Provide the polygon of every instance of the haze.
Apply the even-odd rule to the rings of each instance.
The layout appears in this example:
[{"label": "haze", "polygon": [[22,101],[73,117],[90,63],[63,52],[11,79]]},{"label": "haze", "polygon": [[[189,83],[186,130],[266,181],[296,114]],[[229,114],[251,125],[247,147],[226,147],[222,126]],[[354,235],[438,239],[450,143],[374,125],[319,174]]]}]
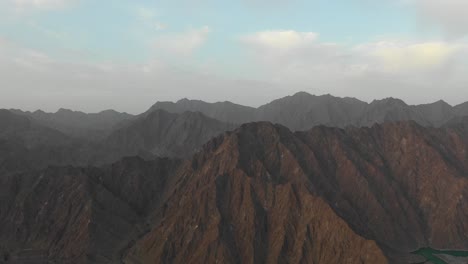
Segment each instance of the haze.
[{"label": "haze", "polygon": [[89,112],[95,112],[110,108],[131,113],[143,112],[156,101],[177,100],[185,97],[213,102],[227,100],[246,105],[256,106],[301,90],[313,94],[332,94],[336,96],[352,96],[366,101],[387,97],[398,97],[411,104],[431,102],[442,99],[454,105],[468,100],[468,15],[468,2],[461,0],[444,0],[368,1],[364,0],[268,1],[259,0],[225,1],[198,0],[160,1],[143,0],[139,1],[45,0],[5,0],[0,3],[0,103],[2,108],[54,111],[62,107]]}]

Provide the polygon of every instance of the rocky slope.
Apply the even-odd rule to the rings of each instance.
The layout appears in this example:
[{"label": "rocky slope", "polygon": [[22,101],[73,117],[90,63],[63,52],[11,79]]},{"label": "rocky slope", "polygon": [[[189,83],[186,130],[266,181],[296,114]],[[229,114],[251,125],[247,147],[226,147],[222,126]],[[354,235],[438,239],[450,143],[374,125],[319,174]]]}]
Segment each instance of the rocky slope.
[{"label": "rocky slope", "polygon": [[375,263],[407,263],[421,260],[409,253],[423,247],[458,249],[468,250],[468,164],[466,131],[458,128],[432,129],[424,128],[411,121],[362,129],[351,128],[346,130],[319,127],[306,132],[292,133],[284,127],[263,123],[245,125],[234,133],[228,133],[210,142],[177,176],[179,181],[156,218],[154,228],[131,248],[125,263],[181,263],[190,259],[194,262],[249,263]]},{"label": "rocky slope", "polygon": [[7,110],[0,110],[0,173],[27,171],[33,169],[46,168],[48,165],[87,164],[88,156],[86,153],[90,153],[88,146],[79,142],[56,130],[44,126],[23,116],[17,115]]},{"label": "rocky slope", "polygon": [[12,173],[45,168],[50,165],[72,165],[79,166],[108,164],[119,160],[123,157],[138,155],[148,159],[156,156],[189,157],[206,142],[211,138],[228,130],[235,129],[234,125],[223,123],[196,113],[187,112],[182,114],[172,114],[159,110],[134,120],[116,130],[103,140],[98,142],[92,142],[82,139],[77,139],[23,116],[15,114],[7,110],[0,110],[0,173]]},{"label": "rocky slope", "polygon": [[0,262],[11,263],[116,263],[121,259],[120,250],[125,249],[130,241],[139,237],[145,229],[145,218],[161,198],[162,191],[169,182],[168,176],[173,174],[179,163],[177,160],[158,159],[150,162],[137,158],[127,158],[119,162],[101,169],[94,168],[52,167],[41,172],[33,172],[0,178],[0,249],[2,256]]},{"label": "rocky slope", "polygon": [[142,116],[111,133],[104,143],[113,150],[111,151],[118,156],[130,156],[138,154],[148,156],[190,157],[192,154],[211,138],[226,131],[234,129],[236,125],[221,122],[217,120],[207,117],[199,112],[186,112],[179,114],[171,113],[161,110],[157,110]]},{"label": "rocky slope", "polygon": [[[182,163],[176,160],[162,159],[147,162],[139,158],[127,158],[111,166],[99,168],[52,167],[43,171],[14,174],[3,174],[0,178],[0,247],[4,262],[47,259],[62,263],[204,263],[422,263],[424,259],[410,253],[422,248],[468,250],[468,123],[466,119],[455,119],[441,128],[423,127],[412,121],[389,123],[362,128],[340,128],[317,127],[304,132],[292,132],[284,126],[263,122],[246,124],[232,132],[227,132],[211,140],[192,158]],[[179,115],[158,111],[146,118],[157,121],[155,127],[193,127],[184,122],[178,122]],[[163,133],[149,133],[159,140],[165,138]],[[197,126],[186,131],[199,131]]]}]

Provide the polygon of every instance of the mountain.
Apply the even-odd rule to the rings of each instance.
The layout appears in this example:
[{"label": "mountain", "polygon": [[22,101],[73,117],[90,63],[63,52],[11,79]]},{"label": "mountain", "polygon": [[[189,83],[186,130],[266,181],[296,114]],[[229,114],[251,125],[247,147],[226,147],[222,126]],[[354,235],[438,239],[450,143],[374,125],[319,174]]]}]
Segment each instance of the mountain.
[{"label": "mountain", "polygon": [[468,146],[467,130],[423,128],[412,121],[374,126],[370,128],[349,128],[345,130],[334,128],[318,127],[306,132],[293,133],[284,127],[267,123],[246,124],[236,131],[216,138],[204,147],[178,176],[178,186],[172,191],[155,221],[153,229],[134,245],[126,258],[126,263],[168,262],[181,263],[189,259],[195,262],[249,263],[268,262],[295,263],[355,263],[414,263],[423,261],[410,253],[421,248],[458,249],[468,251],[468,160],[466,153]]},{"label": "mountain", "polygon": [[406,121],[411,120],[425,126],[430,126],[431,122],[427,119],[429,118],[418,111],[418,110],[411,107],[401,100],[393,98],[387,98],[380,100],[375,100],[368,104],[357,122],[357,126],[371,126],[376,123],[380,124],[385,122]]},{"label": "mountain", "polygon": [[468,102],[466,102],[461,104],[460,104],[454,107],[454,109],[458,116],[459,115],[464,116],[468,115]]},{"label": "mountain", "polygon": [[96,142],[69,136],[59,131],[42,125],[42,122],[4,110],[0,110],[0,173],[26,171],[45,168],[50,165],[70,165],[79,166],[108,164],[119,160],[124,157],[138,155],[144,158],[149,159],[158,156],[166,156],[188,158],[198,149],[211,138],[225,131],[235,129],[235,125],[224,123],[207,117],[200,113],[187,112],[180,114],[173,114],[160,110],[154,112],[126,122],[120,128],[116,128],[110,135],[101,140]]},{"label": "mountain", "polygon": [[31,172],[8,177],[0,177],[0,245],[1,263],[118,263],[121,257],[119,250],[123,249],[133,240],[138,238],[145,229],[145,219],[162,198],[160,193],[170,182],[169,177],[179,165],[178,160],[158,159],[151,161],[145,161],[140,158],[126,158],[112,165],[102,168],[51,167],[41,172]]},{"label": "mountain", "polygon": [[43,126],[37,122],[26,117],[15,114],[7,110],[0,109],[0,175],[7,172],[15,172],[43,168],[49,165],[64,165],[76,162],[80,159],[76,157],[77,152],[75,150],[81,144],[66,135],[56,130]]},{"label": "mountain", "polygon": [[207,117],[199,112],[184,112],[180,114],[171,113],[161,110],[156,110],[146,115],[143,115],[111,133],[106,139],[105,144],[111,148],[113,153],[117,153],[117,156],[130,156],[139,154],[145,156],[189,157],[199,148],[211,138],[226,131],[234,129],[235,125],[226,123]]},{"label": "mountain", "polygon": [[438,127],[457,116],[468,115],[468,108],[465,104],[453,107],[442,101],[430,104],[416,105],[408,105],[400,99],[388,98],[367,103],[354,98],[342,98],[329,95],[315,96],[302,91],[293,95],[278,99],[257,108],[245,107],[227,102],[213,103],[208,103],[201,101],[184,99],[175,103],[167,102],[158,102],[149,110],[160,109],[174,113],[179,113],[185,111],[198,111],[208,116],[224,122],[241,123],[265,121],[281,124],[295,131],[303,131],[318,125],[323,125],[343,128],[347,126],[371,126],[376,123],[412,120],[424,126],[431,126]]},{"label": "mountain", "polygon": [[[51,167],[42,171],[0,177],[0,249],[7,260],[43,259],[63,263],[113,263],[121,261],[125,263],[272,263],[423,263],[425,258],[412,253],[430,248],[468,251],[468,136],[468,123],[462,119],[459,123],[437,128],[423,127],[412,121],[389,123],[362,128],[351,127],[344,129],[319,126],[304,132],[292,132],[284,126],[263,122],[246,124],[231,132],[224,133],[212,139],[191,159],[182,162],[169,159],[144,160],[140,158],[126,158],[112,165],[101,168]],[[155,115],[168,114],[161,111]]]},{"label": "mountain", "polygon": [[11,140],[23,143],[27,147],[33,147],[41,145],[58,145],[67,143],[69,139],[66,135],[56,130],[43,126],[37,122],[32,121],[25,117],[13,113],[4,109],[0,109],[0,139],[7,140]]},{"label": "mountain", "polygon": [[158,102],[151,107],[146,113],[150,113],[156,110],[164,110],[173,113],[183,113],[188,111],[193,112],[200,112],[209,117],[225,122],[231,123],[235,123],[239,124],[251,121],[252,116],[254,113],[255,109],[251,107],[244,106],[228,102],[207,103],[199,100],[195,100],[181,99],[175,103],[171,102]]},{"label": "mountain", "polygon": [[361,115],[366,105],[366,103],[353,98],[340,98],[329,95],[317,96],[303,92],[299,92],[294,95],[279,99],[258,108],[255,116],[255,120],[260,121],[267,121],[284,125],[293,130],[306,130],[318,125],[322,125],[337,126],[341,127],[354,124],[354,120]]},{"label": "mountain", "polygon": [[12,112],[29,117],[45,126],[55,129],[71,136],[88,139],[96,137],[101,138],[107,134],[113,127],[126,120],[133,118],[132,115],[125,113],[120,113],[113,110],[108,110],[97,113],[86,114],[82,112],[65,109],[61,108],[55,113],[47,113],[40,110],[33,112],[24,112],[20,110],[11,110]]},{"label": "mountain", "polygon": [[[463,115],[463,112],[457,112],[456,107],[453,107],[447,103],[441,100],[434,103],[418,105],[412,107],[421,114],[421,116],[428,120],[430,124],[437,127],[441,126],[449,120],[456,117],[458,115]],[[468,111],[466,111],[466,115],[468,115]]]}]

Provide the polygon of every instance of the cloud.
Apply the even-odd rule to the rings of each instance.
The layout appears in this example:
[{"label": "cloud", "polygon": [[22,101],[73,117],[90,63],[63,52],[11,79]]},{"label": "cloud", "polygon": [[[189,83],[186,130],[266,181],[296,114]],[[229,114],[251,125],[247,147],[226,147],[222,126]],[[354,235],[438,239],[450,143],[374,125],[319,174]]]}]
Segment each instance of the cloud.
[{"label": "cloud", "polygon": [[27,110],[33,110],[42,109],[46,111],[55,111],[62,107],[91,112],[95,112],[110,108],[133,113],[140,113],[146,110],[156,101],[177,100],[184,97],[197,98],[209,101],[219,101],[230,100],[250,105],[268,101],[278,97],[286,95],[283,90],[268,82],[254,81],[234,80],[223,78],[211,73],[202,73],[196,70],[187,68],[182,69],[173,67],[163,61],[152,59],[144,63],[110,63],[96,62],[90,63],[61,61],[39,51],[20,47],[6,39],[0,38],[0,95],[0,105],[4,108],[21,108]]},{"label": "cloud", "polygon": [[377,58],[382,69],[393,72],[398,71],[427,70],[443,66],[454,56],[461,47],[459,44],[453,44],[445,42],[422,42],[410,43],[399,41],[381,41],[373,43],[363,44],[356,48],[356,50]]},{"label": "cloud", "polygon": [[211,31],[208,26],[204,26],[204,27],[196,29],[191,29],[185,32],[177,33],[169,33],[158,36],[154,41],[154,47],[159,54],[164,53],[169,53],[173,55],[184,56],[188,56],[192,54],[203,45],[206,41]]},{"label": "cloud", "polygon": [[268,31],[264,31],[240,37],[242,41],[249,44],[255,45],[261,48],[278,49],[287,50],[297,48],[308,45],[312,44],[317,38],[318,34],[311,32],[299,32],[291,30],[272,30]]},{"label": "cloud", "polygon": [[[212,67],[204,68],[200,66],[205,61],[199,61],[188,55],[192,54],[205,43],[210,31],[206,26],[179,33],[167,34],[160,33],[157,56],[143,63],[117,63],[62,61],[40,51],[21,47],[7,39],[0,38],[0,95],[0,105],[5,108],[16,107],[32,110],[40,108],[51,111],[64,107],[93,112],[109,108],[136,113],[142,112],[157,100],[177,100],[183,97],[213,101],[229,100],[243,104],[256,105],[302,90],[317,94],[330,93],[339,96],[354,96],[368,101],[389,96],[399,97],[410,103],[422,103],[443,99],[451,103],[458,103],[468,100],[468,75],[468,44],[460,40],[450,42],[438,40],[431,41],[386,39],[349,46],[323,42],[316,33],[310,34],[288,30],[274,30],[261,32],[290,32],[286,34],[247,34],[239,39],[242,49],[239,54],[239,69],[230,65],[232,61],[214,62]],[[175,59],[169,63],[160,57],[164,54]],[[185,47],[173,47],[180,44],[188,45]],[[186,60],[194,64],[187,67]]]},{"label": "cloud", "polygon": [[422,19],[423,23],[438,27],[446,33],[450,37],[460,37],[468,34],[468,1],[464,0],[413,0],[409,2],[414,5],[419,15]]},{"label": "cloud", "polygon": [[[341,95],[356,96],[371,100],[385,96],[401,97],[411,102],[425,102],[442,98],[449,101],[459,100],[461,92],[468,100],[468,92],[465,87],[468,82],[468,76],[462,72],[468,71],[468,43],[461,41],[429,41],[386,39],[362,43],[350,46],[333,43],[322,42],[315,33],[308,36],[304,33],[289,30],[283,31],[269,31],[246,35],[240,38],[245,50],[250,72],[257,72],[257,78],[273,82],[281,86],[300,87],[314,93],[329,93]],[[275,32],[289,32],[284,34]]]}]

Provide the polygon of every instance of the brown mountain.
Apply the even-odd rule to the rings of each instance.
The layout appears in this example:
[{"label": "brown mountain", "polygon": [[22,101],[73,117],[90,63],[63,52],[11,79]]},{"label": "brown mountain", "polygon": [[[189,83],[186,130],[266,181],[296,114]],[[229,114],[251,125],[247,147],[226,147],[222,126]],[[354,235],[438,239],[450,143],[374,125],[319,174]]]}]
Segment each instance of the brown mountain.
[{"label": "brown mountain", "polygon": [[428,129],[411,122],[380,125],[362,129],[351,128],[346,130],[321,127],[293,134],[286,128],[265,123],[249,124],[232,133],[227,133],[208,144],[177,176],[179,181],[155,221],[155,227],[130,250],[125,263],[180,263],[190,260],[194,262],[251,263],[273,262],[288,263],[378,263],[408,263],[413,257],[410,252],[425,247],[468,250],[468,163],[466,130],[454,129]]},{"label": "brown mountain", "polygon": [[161,199],[161,194],[170,180],[168,176],[172,174],[179,164],[178,160],[159,159],[152,161],[145,161],[139,158],[127,158],[119,162],[101,169],[94,168],[52,167],[40,172],[33,172],[0,178],[0,243],[1,263],[115,263],[120,261],[120,251],[126,248],[129,242],[139,237],[145,230],[145,219]]},{"label": "brown mountain", "polygon": [[349,263],[385,263],[386,259],[381,251],[373,241],[367,240],[353,232],[348,226],[332,209],[323,198],[313,192],[313,187],[291,154],[279,144],[279,138],[293,136],[286,128],[274,126],[264,123],[246,125],[235,132],[226,134],[212,141],[188,163],[181,169],[176,177],[178,181],[174,190],[169,190],[168,199],[154,221],[155,227],[130,250],[124,263],[227,263],[295,263],[299,262],[314,263],[342,263],[344,259]]},{"label": "brown mountain", "polygon": [[410,253],[421,248],[468,250],[468,144],[466,119],[442,128],[425,128],[413,122],[388,123],[367,128],[337,128],[317,127],[305,132],[293,132],[282,126],[262,122],[243,125],[235,131],[226,133],[211,140],[191,159],[180,165],[177,161],[128,159],[104,169],[54,168],[38,173],[28,173],[2,178],[0,208],[0,247],[6,260],[44,258],[61,262],[115,263],[119,258],[125,263],[403,263],[419,263],[425,260]]}]

